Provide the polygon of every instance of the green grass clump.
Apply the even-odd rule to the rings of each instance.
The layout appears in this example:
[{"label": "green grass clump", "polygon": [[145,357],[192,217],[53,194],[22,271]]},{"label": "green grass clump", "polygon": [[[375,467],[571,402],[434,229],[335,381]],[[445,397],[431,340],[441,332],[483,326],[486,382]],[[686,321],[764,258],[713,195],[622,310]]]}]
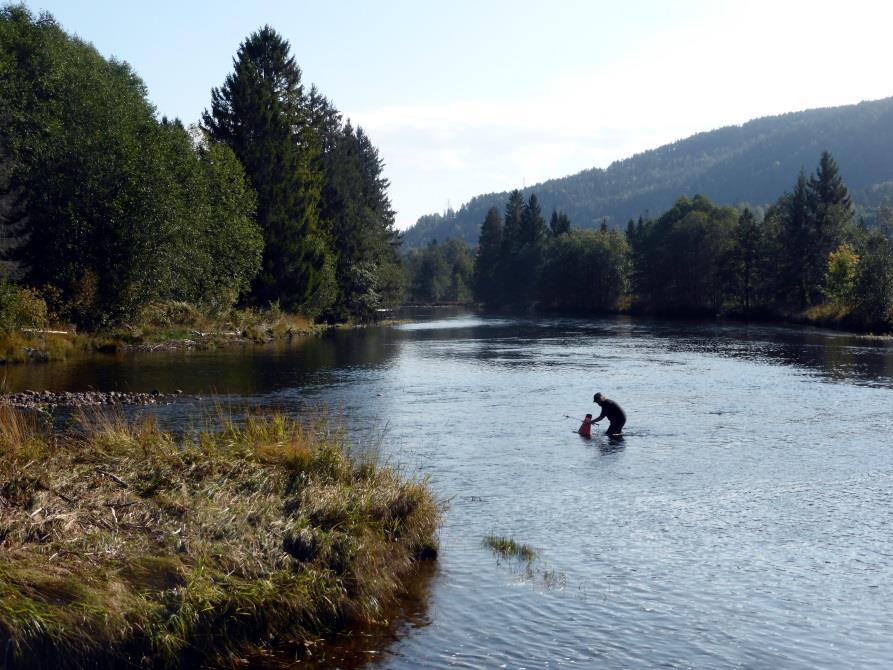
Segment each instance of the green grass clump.
[{"label": "green grass clump", "polygon": [[88,351],[91,343],[81,336],[74,335],[46,334],[37,332],[33,333],[16,331],[0,332],[0,363],[23,363],[31,361],[42,362],[64,360],[74,353]]},{"label": "green grass clump", "polygon": [[532,563],[537,557],[537,551],[529,545],[520,543],[511,538],[493,535],[488,535],[483,539],[482,543],[484,547],[490,549],[498,558],[503,559],[513,558],[528,563]]},{"label": "green grass clump", "polygon": [[299,421],[280,416],[223,422],[223,429],[176,436],[159,429],[152,419],[134,423],[112,414],[83,419],[75,432],[59,433],[8,408],[0,408],[0,644],[8,668],[153,667],[193,667],[201,664],[235,665],[242,656],[285,645],[302,647],[351,622],[375,621],[401,590],[401,584],[420,559],[436,554],[435,534],[442,510],[423,481],[411,481],[369,457],[351,457],[342,432],[321,419]]}]

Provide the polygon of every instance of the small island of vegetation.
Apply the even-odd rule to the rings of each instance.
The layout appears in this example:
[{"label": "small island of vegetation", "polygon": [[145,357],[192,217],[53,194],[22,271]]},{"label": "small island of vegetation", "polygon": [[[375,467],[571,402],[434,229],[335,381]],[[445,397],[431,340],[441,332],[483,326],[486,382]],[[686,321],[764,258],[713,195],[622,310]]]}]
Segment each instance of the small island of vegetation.
[{"label": "small island of vegetation", "polygon": [[285,645],[299,651],[328,632],[352,622],[376,620],[401,590],[401,582],[420,560],[436,555],[435,537],[441,510],[424,481],[409,481],[393,469],[379,466],[373,454],[351,451],[343,432],[322,418],[250,417],[241,424],[224,418],[219,428],[176,435],[160,430],[152,419],[131,423],[115,415],[96,415],[81,421],[76,430],[57,432],[15,410],[0,407],[0,532],[4,557],[0,564],[0,634],[5,668],[147,667],[196,667],[197,663],[230,665]]}]

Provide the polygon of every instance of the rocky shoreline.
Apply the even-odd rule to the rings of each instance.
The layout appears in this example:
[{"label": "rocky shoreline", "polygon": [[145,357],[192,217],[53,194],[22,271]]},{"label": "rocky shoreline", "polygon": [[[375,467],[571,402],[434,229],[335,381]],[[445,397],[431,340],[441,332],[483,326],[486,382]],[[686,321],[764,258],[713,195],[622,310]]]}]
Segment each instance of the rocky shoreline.
[{"label": "rocky shoreline", "polygon": [[72,392],[60,392],[27,390],[20,392],[0,395],[0,404],[25,409],[53,409],[59,407],[73,408],[107,406],[124,405],[156,405],[169,404],[182,396],[181,390],[171,394],[162,393],[156,390],[149,392],[96,391]]}]

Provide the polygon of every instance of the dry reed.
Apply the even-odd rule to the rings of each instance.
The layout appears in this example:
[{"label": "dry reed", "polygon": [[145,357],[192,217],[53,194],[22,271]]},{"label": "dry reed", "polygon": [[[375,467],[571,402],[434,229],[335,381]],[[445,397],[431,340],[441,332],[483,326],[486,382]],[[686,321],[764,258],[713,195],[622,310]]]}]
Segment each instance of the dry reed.
[{"label": "dry reed", "polygon": [[111,413],[84,418],[78,430],[60,434],[22,413],[0,406],[0,666],[11,668],[150,667],[189,667],[195,664],[236,665],[243,654],[287,644],[304,645],[326,632],[356,621],[374,621],[400,592],[401,582],[419,559],[433,555],[441,510],[424,481],[412,481],[368,458],[349,458],[343,432],[319,419],[304,422],[280,416],[249,418],[240,424],[224,418],[222,428],[176,436],[161,430],[152,418],[133,423]]}]

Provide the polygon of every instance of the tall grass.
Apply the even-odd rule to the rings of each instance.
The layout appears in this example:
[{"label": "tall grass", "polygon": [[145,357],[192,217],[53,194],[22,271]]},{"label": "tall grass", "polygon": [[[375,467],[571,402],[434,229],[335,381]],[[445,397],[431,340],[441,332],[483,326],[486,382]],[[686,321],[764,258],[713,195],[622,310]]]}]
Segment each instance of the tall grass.
[{"label": "tall grass", "polygon": [[529,545],[517,542],[512,538],[492,534],[484,537],[482,541],[482,546],[489,549],[499,558],[504,560],[511,558],[530,564],[537,558],[537,553],[535,549]]},{"label": "tall grass", "polygon": [[[122,325],[96,333],[54,333],[38,330],[29,331],[16,328],[0,328],[0,364],[57,361],[88,352],[114,353],[131,347],[164,348],[168,345],[173,348],[213,349],[236,343],[262,343],[323,332],[326,326],[313,323],[308,317],[284,312],[274,303],[265,309],[228,309],[218,313],[208,313],[188,303],[174,301],[147,305],[134,324]],[[64,330],[70,326],[55,326]]]},{"label": "tall grass", "polygon": [[369,459],[350,459],[342,431],[320,419],[301,421],[279,416],[250,418],[241,424],[226,419],[221,430],[197,432],[178,437],[159,429],[152,418],[132,423],[113,413],[83,418],[78,430],[61,434],[11,409],[0,407],[0,632],[3,668],[145,667],[191,667],[196,664],[235,665],[241,654],[283,644],[303,645],[353,621],[374,621],[400,592],[401,582],[421,558],[436,555],[435,535],[441,511],[424,481],[411,481]]}]

